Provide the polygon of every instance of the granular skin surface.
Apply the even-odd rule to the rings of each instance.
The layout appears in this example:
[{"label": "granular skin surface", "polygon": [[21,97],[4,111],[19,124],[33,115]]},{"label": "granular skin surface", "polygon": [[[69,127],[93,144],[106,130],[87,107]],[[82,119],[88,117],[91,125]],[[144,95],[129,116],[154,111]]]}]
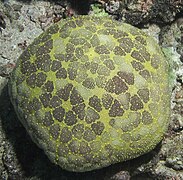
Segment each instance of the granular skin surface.
[{"label": "granular skin surface", "polygon": [[168,127],[170,114],[170,98],[168,76],[168,65],[157,43],[150,37],[140,30],[130,25],[112,20],[108,18],[103,18],[84,16],[80,16],[63,20],[53,25],[37,38],[34,41],[23,53],[19,58],[16,66],[10,78],[9,87],[10,96],[16,112],[20,120],[35,143],[46,153],[50,160],[64,169],[71,171],[82,172],[101,168],[119,162],[132,159],[150,151],[159,143]]}]

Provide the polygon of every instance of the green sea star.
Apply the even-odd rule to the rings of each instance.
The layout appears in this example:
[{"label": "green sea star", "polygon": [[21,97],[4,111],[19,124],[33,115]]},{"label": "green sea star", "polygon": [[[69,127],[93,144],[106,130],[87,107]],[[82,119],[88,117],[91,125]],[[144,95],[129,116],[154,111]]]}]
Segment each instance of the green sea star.
[{"label": "green sea star", "polygon": [[106,17],[105,18],[84,16],[80,16],[63,20],[53,25],[36,39],[23,53],[18,60],[17,65],[12,74],[9,84],[9,89],[12,102],[19,118],[34,142],[46,153],[50,160],[67,170],[80,172],[93,170],[137,157],[152,150],[160,141],[168,127],[170,115],[170,99],[168,73],[168,65],[158,44],[150,37],[140,30],[130,25],[112,20]]}]

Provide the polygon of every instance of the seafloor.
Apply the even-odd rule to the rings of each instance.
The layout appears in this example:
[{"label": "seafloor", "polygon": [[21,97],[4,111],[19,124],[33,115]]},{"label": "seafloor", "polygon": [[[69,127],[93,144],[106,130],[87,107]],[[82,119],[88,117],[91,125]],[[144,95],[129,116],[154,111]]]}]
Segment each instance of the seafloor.
[{"label": "seafloor", "polygon": [[[100,0],[96,1],[88,0],[83,1],[75,0],[40,1],[36,0],[1,0],[0,3],[0,179],[19,180],[39,180],[73,180],[86,180],[97,180],[112,179],[117,180],[140,179],[138,180],[163,179],[179,180],[183,179],[183,2],[180,0],[166,0],[162,1],[142,0],[131,0],[127,1],[119,0]],[[63,18],[78,14],[85,14],[103,16],[111,15],[116,19],[124,21],[139,27],[156,38],[162,47],[168,59],[172,69],[171,77],[172,81],[171,117],[169,129],[161,143],[151,152],[133,160],[113,165],[109,167],[98,170],[85,173],[73,173],[65,171],[51,163],[40,149],[34,144],[17,118],[10,102],[7,89],[7,84],[10,73],[15,66],[17,58],[32,41],[51,24],[58,21]]]}]

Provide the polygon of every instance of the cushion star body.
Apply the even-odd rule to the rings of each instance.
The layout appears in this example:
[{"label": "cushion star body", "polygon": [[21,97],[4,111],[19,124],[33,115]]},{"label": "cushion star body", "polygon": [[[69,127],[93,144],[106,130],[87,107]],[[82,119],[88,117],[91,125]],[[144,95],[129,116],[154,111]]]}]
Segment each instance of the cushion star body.
[{"label": "cushion star body", "polygon": [[167,129],[170,115],[170,98],[168,76],[168,65],[157,43],[150,37],[140,30],[130,25],[112,20],[108,18],[103,18],[84,16],[80,16],[63,20],[53,25],[37,38],[34,41],[22,54],[18,60],[17,65],[12,74],[9,84],[9,89],[12,103],[20,120],[35,143],[46,153],[50,160],[65,169],[71,171],[77,171],[82,172],[100,168],[137,157],[152,150],[160,141]]}]

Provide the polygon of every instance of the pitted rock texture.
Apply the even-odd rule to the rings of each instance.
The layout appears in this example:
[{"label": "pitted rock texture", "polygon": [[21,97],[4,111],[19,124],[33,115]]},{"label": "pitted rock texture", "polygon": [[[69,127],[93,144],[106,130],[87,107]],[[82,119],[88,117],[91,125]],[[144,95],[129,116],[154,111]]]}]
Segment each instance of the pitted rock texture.
[{"label": "pitted rock texture", "polygon": [[51,161],[59,165],[64,169],[72,171],[87,171],[104,167],[119,162],[137,157],[153,149],[162,138],[167,129],[170,113],[170,102],[168,76],[168,65],[159,47],[153,39],[140,30],[130,25],[111,20],[112,19],[84,16],[80,16],[64,20],[52,26],[37,38],[18,59],[17,65],[12,74],[9,84],[9,89],[12,102],[19,118],[36,144],[43,149]]}]

